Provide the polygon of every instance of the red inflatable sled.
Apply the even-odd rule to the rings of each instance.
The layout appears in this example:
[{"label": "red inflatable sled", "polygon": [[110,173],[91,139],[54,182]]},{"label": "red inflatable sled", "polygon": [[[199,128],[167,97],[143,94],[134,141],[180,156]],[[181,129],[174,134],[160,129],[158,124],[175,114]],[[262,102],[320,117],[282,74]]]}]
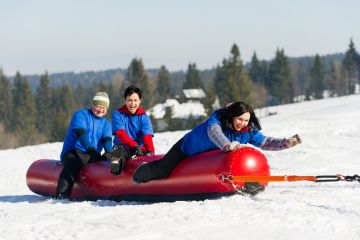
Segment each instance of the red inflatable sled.
[{"label": "red inflatable sled", "polygon": [[[132,181],[133,172],[144,162],[148,162],[156,160],[164,155],[157,155],[150,157],[145,156],[136,158],[129,160],[121,174],[117,176],[110,174],[110,167],[108,162],[97,162],[89,164],[82,169],[77,178],[71,195],[71,199],[78,200],[111,200],[120,201],[124,200],[129,201],[167,201],[190,200],[201,200],[218,197],[226,195],[231,195],[237,192],[239,188],[243,187],[244,183],[234,183],[226,177],[229,176],[254,176],[259,175],[266,176],[270,175],[268,162],[264,155],[255,149],[250,147],[245,147],[230,153],[225,153],[219,150],[214,150],[199,154],[185,159],[176,167],[168,178],[164,179],[151,181],[143,184],[137,184]],[[29,189],[36,194],[47,196],[54,197],[57,183],[62,167],[60,161],[42,159],[32,163],[27,172],[26,178]],[[263,186],[267,186],[267,182],[259,183]]]}]

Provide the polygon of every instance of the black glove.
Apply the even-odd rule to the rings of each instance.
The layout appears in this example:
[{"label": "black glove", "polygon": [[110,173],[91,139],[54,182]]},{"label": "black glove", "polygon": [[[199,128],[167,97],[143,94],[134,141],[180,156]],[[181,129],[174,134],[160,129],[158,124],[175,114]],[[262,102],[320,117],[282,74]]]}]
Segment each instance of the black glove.
[{"label": "black glove", "polygon": [[104,155],[101,156],[101,160],[104,161],[111,161],[112,153],[110,152],[106,152],[102,154]]},{"label": "black glove", "polygon": [[88,147],[90,148],[87,148],[86,152],[89,156],[90,157],[89,162],[94,162],[101,159],[101,156],[99,152],[93,147]]},{"label": "black glove", "polygon": [[136,146],[130,149],[130,155],[133,156],[142,156],[146,155],[146,153],[143,149],[142,150],[140,146]]}]

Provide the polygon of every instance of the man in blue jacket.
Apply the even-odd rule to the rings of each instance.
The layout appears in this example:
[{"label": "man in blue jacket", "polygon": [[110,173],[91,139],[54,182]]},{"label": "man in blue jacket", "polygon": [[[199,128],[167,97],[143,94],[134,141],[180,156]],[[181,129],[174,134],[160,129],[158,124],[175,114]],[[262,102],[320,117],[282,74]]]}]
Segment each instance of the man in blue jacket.
[{"label": "man in blue jacket", "polygon": [[155,150],[152,138],[154,134],[149,116],[146,114],[145,110],[140,107],[142,95],[142,91],[136,86],[129,86],[125,90],[123,95],[125,102],[120,108],[112,113],[112,130],[114,137],[113,143],[114,143],[113,157],[111,163],[111,173],[115,175],[120,174],[127,161],[131,156],[152,155],[154,154]]},{"label": "man in blue jacket", "polygon": [[[112,149],[112,137],[111,124],[105,117],[110,103],[109,98],[106,92],[99,92],[93,97],[91,108],[89,109],[83,109],[74,113],[67,131],[60,157],[63,167],[58,182],[56,190],[56,197],[60,199],[69,198],[76,178],[81,168],[89,163],[101,160],[106,160],[110,161]],[[105,153],[101,156],[101,151],[105,148]]]}]

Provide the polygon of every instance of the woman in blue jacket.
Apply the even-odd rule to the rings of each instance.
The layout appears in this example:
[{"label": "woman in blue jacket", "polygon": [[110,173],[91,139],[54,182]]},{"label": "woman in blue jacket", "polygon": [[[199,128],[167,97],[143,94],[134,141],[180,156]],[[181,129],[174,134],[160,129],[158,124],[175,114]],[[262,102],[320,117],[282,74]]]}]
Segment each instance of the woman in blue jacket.
[{"label": "woman in blue jacket", "polygon": [[[109,105],[109,99],[107,93],[103,92],[98,92],[94,97],[92,101],[92,105],[90,109],[83,109],[74,113],[67,131],[60,157],[63,167],[63,168],[60,174],[56,190],[56,197],[60,199],[65,198],[69,198],[77,175],[82,167],[91,162],[102,160],[110,161],[112,149],[112,134],[110,122],[105,118]],[[105,153],[101,156],[102,149],[105,149]]]},{"label": "woman in blue jacket", "polygon": [[290,138],[278,138],[266,137],[260,132],[261,128],[259,121],[250,105],[244,102],[235,102],[214,112],[207,120],[196,127],[177,142],[162,159],[141,165],[135,172],[133,176],[133,181],[137,183],[144,183],[156,179],[166,178],[176,166],[183,158],[214,149],[218,148],[226,152],[233,151],[243,146],[243,144],[251,144],[264,150],[280,150],[292,147],[302,142],[300,138],[297,134]]}]

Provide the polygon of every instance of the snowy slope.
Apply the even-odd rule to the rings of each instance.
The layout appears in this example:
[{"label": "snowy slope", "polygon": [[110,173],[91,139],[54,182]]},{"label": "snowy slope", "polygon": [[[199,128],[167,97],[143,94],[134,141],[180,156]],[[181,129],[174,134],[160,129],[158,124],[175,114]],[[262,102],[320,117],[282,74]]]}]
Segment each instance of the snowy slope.
[{"label": "snowy slope", "polygon": [[[228,238],[245,239],[274,239],[278,240],[293,239],[360,239],[360,183],[355,182],[319,183],[306,182],[286,183],[273,183],[262,193],[254,197],[232,196],[216,200],[147,204],[128,202],[99,201],[95,202],[74,202],[50,199],[36,195],[28,190],[25,181],[26,170],[31,163],[40,158],[58,158],[61,148],[61,142],[0,151],[0,239],[34,239],[38,240],[71,239],[91,240],[100,239],[224,239]],[[268,159],[273,175],[289,174],[306,175],[341,174],[350,175],[360,172],[360,107],[360,95],[278,106],[268,109],[278,114],[268,117],[261,118],[263,133],[268,136],[287,137],[297,133],[301,135],[304,143],[289,150],[277,152],[264,152]],[[156,134],[154,141],[158,153],[164,153],[187,131]]]}]

